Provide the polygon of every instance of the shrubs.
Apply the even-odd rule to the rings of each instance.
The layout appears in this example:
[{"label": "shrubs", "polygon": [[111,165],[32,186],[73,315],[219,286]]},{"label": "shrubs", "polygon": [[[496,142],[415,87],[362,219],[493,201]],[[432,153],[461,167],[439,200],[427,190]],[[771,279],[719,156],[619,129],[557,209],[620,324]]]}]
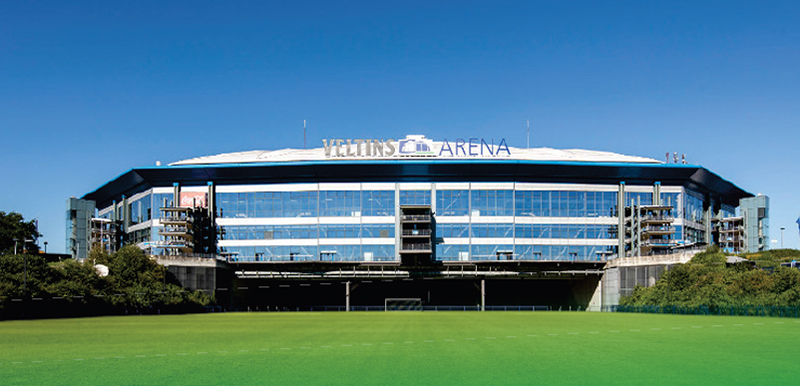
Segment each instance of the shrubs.
[{"label": "shrubs", "polygon": [[[726,257],[716,248],[711,248],[697,255],[686,264],[678,265],[668,271],[650,288],[636,287],[631,295],[620,299],[620,305],[627,306],[729,307],[734,306],[800,306],[800,271],[775,264],[766,264],[775,269],[770,269],[771,273],[761,268],[764,264],[738,263],[729,266],[725,264]],[[792,256],[787,251],[779,255]]]},{"label": "shrubs", "polygon": [[[214,301],[207,293],[185,291],[169,274],[165,267],[161,266],[135,246],[128,246],[111,255],[98,250],[92,251],[89,258],[82,262],[73,260],[48,265],[41,256],[27,255],[27,281],[25,277],[25,255],[10,255],[0,256],[0,306],[5,318],[30,317],[74,316],[147,312],[184,312],[199,311]],[[101,278],[94,264],[102,264],[109,267],[109,275]]]}]

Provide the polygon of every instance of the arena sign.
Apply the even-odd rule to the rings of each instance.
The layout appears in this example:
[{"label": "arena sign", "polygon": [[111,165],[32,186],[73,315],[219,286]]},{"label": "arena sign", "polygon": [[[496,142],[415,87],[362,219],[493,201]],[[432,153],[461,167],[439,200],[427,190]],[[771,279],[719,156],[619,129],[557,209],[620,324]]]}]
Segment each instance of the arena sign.
[{"label": "arena sign", "polygon": [[457,138],[453,141],[444,139],[440,142],[436,142],[421,135],[410,135],[401,140],[389,139],[382,140],[370,139],[323,139],[323,150],[326,158],[346,157],[434,157],[457,158],[468,157],[487,157],[510,156],[511,152],[504,138],[496,145],[494,139],[487,140],[483,138],[471,138],[467,139]]}]

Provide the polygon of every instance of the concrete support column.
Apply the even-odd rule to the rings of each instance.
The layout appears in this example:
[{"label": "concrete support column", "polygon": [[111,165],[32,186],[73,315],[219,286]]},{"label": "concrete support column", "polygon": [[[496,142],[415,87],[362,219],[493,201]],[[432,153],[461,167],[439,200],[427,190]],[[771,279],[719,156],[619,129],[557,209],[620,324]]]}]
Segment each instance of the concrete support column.
[{"label": "concrete support column", "polygon": [[130,211],[128,205],[128,201],[125,195],[123,195],[122,198],[122,209],[121,207],[122,213],[122,228],[123,232],[127,232],[130,225]]},{"label": "concrete support column", "polygon": [[350,293],[351,289],[350,286],[351,282],[349,281],[348,281],[344,284],[346,284],[346,312],[349,312],[350,310]]},{"label": "concrete support column", "polygon": [[712,227],[711,218],[712,220],[713,207],[709,206],[705,212],[704,219],[704,225],[706,229],[705,236],[705,241],[706,245],[711,245],[713,240],[712,239]]},{"label": "concrete support column", "polygon": [[661,184],[658,180],[654,185],[653,201],[653,205],[659,206],[662,205],[661,194]]},{"label": "concrete support column", "polygon": [[173,183],[173,207],[179,207],[180,205],[180,187],[179,183]]},{"label": "concrete support column", "polygon": [[636,218],[636,236],[635,240],[636,244],[636,256],[641,258],[641,243],[642,239],[641,216],[641,197],[637,197],[637,204],[634,210]]},{"label": "concrete support column", "polygon": [[481,282],[481,311],[485,311],[485,293],[486,295],[485,286],[485,279],[482,279]]},{"label": "concrete support column", "polygon": [[619,185],[617,205],[618,227],[618,257],[625,257],[625,182],[621,181]]},{"label": "concrete support column", "polygon": [[212,224],[214,224],[215,218],[215,186],[213,182],[209,181],[208,184],[208,189],[207,208],[208,214]]}]

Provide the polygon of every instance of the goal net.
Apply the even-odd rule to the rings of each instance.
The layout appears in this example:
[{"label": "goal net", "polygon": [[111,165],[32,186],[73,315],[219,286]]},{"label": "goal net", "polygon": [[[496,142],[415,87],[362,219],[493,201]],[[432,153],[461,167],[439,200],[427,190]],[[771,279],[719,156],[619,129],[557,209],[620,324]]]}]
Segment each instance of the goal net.
[{"label": "goal net", "polygon": [[385,298],[385,311],[423,311],[421,298]]}]

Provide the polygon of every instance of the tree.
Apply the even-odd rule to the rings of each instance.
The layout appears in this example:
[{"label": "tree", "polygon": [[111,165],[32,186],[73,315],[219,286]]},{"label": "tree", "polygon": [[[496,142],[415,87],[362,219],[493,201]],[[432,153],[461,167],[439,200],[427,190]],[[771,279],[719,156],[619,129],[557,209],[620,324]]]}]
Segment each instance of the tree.
[{"label": "tree", "polygon": [[[37,229],[37,225],[35,220],[26,222],[21,214],[14,212],[7,213],[0,210],[0,253],[4,254],[13,253],[16,242],[17,244],[17,252],[21,253],[25,252],[33,254],[38,253],[38,247],[34,241],[41,236]],[[35,240],[27,243],[23,240]]]}]

